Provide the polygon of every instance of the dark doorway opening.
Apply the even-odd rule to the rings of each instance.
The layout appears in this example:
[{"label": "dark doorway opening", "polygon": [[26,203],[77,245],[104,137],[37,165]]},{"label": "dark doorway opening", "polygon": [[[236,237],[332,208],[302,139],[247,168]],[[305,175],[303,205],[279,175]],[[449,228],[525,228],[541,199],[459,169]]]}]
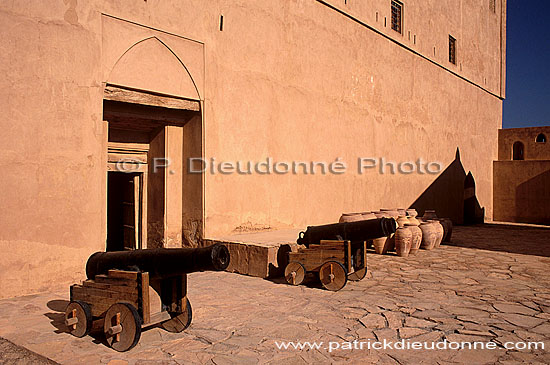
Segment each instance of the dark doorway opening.
[{"label": "dark doorway opening", "polygon": [[138,249],[142,247],[142,243],[140,238],[142,229],[141,224],[142,196],[141,173],[130,173],[110,171],[107,178],[107,196],[108,200],[107,207],[107,251],[117,251]]},{"label": "dark doorway opening", "polygon": [[524,160],[524,146],[522,142],[521,142],[518,141],[513,144],[513,160]]}]

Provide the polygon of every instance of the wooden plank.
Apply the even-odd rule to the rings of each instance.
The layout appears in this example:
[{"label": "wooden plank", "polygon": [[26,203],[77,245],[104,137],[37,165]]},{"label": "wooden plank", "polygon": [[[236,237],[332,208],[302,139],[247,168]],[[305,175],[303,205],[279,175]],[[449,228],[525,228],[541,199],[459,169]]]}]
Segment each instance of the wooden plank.
[{"label": "wooden plank", "polygon": [[141,275],[141,298],[142,318],[144,324],[148,324],[151,320],[150,302],[149,295],[149,273],[144,271]]},{"label": "wooden plank", "polygon": [[87,287],[99,289],[104,289],[109,290],[114,292],[127,293],[133,293],[137,290],[136,289],[128,286],[121,286],[112,284],[102,283],[97,283],[92,280],[87,280],[83,282],[82,286]]},{"label": "wooden plank", "polygon": [[95,317],[100,317],[104,316],[104,313],[109,309],[110,305],[104,305],[99,303],[91,306],[92,316]]},{"label": "wooden plank", "polygon": [[363,243],[363,267],[367,267],[367,243],[365,240]]},{"label": "wooden plank", "polygon": [[191,100],[179,97],[166,96],[161,94],[149,93],[121,87],[113,85],[107,85],[104,91],[104,99],[109,100],[131,103],[145,105],[167,108],[189,110],[196,111],[200,111],[200,103],[195,100]]},{"label": "wooden plank", "polygon": [[133,213],[134,221],[134,239],[135,249],[141,248],[140,239],[140,233],[141,229],[140,224],[141,224],[140,215],[140,205],[141,199],[140,195],[141,185],[141,179],[140,174],[136,174],[133,178],[134,184],[134,215]]},{"label": "wooden plank", "polygon": [[346,241],[345,243],[345,247],[346,251],[345,252],[345,256],[346,264],[345,264],[347,272],[348,273],[352,272],[352,260],[351,247],[351,243],[350,241]]},{"label": "wooden plank", "polygon": [[124,279],[131,280],[138,280],[138,272],[134,271],[129,271],[119,270],[113,269],[115,270],[109,270],[108,272],[108,276],[112,278]]},{"label": "wooden plank", "polygon": [[108,162],[113,163],[124,162],[128,164],[132,163],[135,164],[147,164],[148,162],[147,158],[147,154],[143,153],[116,153],[110,151],[108,154]]},{"label": "wooden plank", "polygon": [[124,302],[132,304],[137,309],[137,300],[124,300],[116,298],[108,298],[99,296],[89,295],[87,294],[85,295],[81,293],[77,294],[75,292],[75,299],[83,301],[87,303],[91,306],[92,310],[101,311],[99,312],[105,311],[112,305],[119,302]]},{"label": "wooden plank", "polygon": [[137,291],[130,293],[115,292],[110,290],[93,288],[80,286],[76,286],[72,288],[73,292],[73,297],[79,297],[92,296],[110,299],[137,301],[138,297]]},{"label": "wooden plank", "polygon": [[126,172],[135,172],[146,173],[148,168],[147,164],[140,163],[132,164],[118,164],[113,162],[109,162],[108,164],[107,162],[107,171]]},{"label": "wooden plank", "polygon": [[172,318],[170,314],[166,311],[162,311],[151,315],[150,320],[150,322],[146,324],[149,325],[151,325],[166,321]]},{"label": "wooden plank", "polygon": [[321,246],[326,245],[338,245],[343,246],[346,242],[350,242],[349,241],[341,240],[320,240],[320,244]]},{"label": "wooden plank", "polygon": [[181,286],[180,291],[178,294],[178,305],[180,309],[181,312],[184,312],[186,310],[187,302],[187,274],[182,274],[181,277]]},{"label": "wooden plank", "polygon": [[147,153],[150,147],[148,143],[142,143],[120,142],[108,142],[108,151],[116,153]]},{"label": "wooden plank", "polygon": [[121,129],[130,128],[135,131],[152,131],[158,127],[165,125],[170,125],[183,126],[190,120],[198,115],[198,111],[194,111],[182,109],[175,109],[152,106],[141,104],[128,103],[112,100],[104,100],[103,103],[103,117],[110,122],[111,127]]},{"label": "wooden plank", "polygon": [[125,286],[133,288],[137,288],[137,281],[135,280],[129,280],[109,277],[105,275],[96,275],[94,279],[96,283],[103,283],[116,285],[121,286]]}]

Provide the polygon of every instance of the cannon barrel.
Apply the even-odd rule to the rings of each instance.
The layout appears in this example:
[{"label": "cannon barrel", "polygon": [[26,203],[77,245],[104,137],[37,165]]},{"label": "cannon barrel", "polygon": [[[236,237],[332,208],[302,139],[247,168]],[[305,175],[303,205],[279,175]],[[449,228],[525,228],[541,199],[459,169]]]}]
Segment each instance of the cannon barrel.
[{"label": "cannon barrel", "polygon": [[200,271],[220,271],[226,269],[229,264],[230,258],[229,252],[226,246],[218,244],[202,248],[167,248],[135,250],[131,251],[97,252],[91,255],[88,260],[86,266],[86,274],[89,279],[94,279],[97,274],[106,274],[108,270],[113,269],[129,270],[136,269],[148,272],[152,277],[163,278],[195,272]]},{"label": "cannon barrel", "polygon": [[319,244],[321,240],[339,240],[362,241],[389,236],[396,231],[397,226],[396,221],[392,218],[381,218],[377,219],[352,222],[339,223],[317,226],[309,226],[305,232],[300,232],[297,243],[309,247],[310,244]]}]

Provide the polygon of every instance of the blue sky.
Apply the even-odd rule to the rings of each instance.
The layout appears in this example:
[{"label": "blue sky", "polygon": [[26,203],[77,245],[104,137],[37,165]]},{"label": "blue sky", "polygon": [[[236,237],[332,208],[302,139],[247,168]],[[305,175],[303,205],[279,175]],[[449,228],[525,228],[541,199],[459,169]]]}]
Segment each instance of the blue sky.
[{"label": "blue sky", "polygon": [[503,104],[503,128],[509,128],[550,125],[550,0],[508,0],[507,15],[507,72],[506,99]]}]

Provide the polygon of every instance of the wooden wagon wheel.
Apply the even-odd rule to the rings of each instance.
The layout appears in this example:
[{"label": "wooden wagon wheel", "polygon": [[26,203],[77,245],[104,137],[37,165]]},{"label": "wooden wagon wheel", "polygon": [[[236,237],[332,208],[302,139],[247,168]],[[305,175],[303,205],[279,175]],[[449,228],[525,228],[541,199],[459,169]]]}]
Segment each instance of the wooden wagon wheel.
[{"label": "wooden wagon wheel", "polygon": [[347,281],[347,273],[345,267],[341,263],[334,261],[326,261],[321,267],[319,271],[319,276],[321,283],[327,290],[336,291],[340,290],[346,285]]},{"label": "wooden wagon wheel", "polygon": [[106,311],[104,325],[104,331],[108,345],[117,351],[122,352],[127,351],[134,347],[139,341],[141,333],[141,318],[133,305],[128,303],[120,302],[113,305]]},{"label": "wooden wagon wheel", "polygon": [[304,267],[301,263],[297,262],[290,262],[285,269],[285,278],[287,282],[292,285],[299,285],[303,282],[305,277],[306,271]]},{"label": "wooden wagon wheel", "polygon": [[348,275],[348,279],[352,281],[359,281],[363,279],[366,275],[367,271],[367,267],[366,263],[364,259],[363,250],[362,248],[358,248],[354,250],[353,259],[353,265],[354,271]]},{"label": "wooden wagon wheel", "polygon": [[167,331],[173,333],[177,333],[181,332],[187,328],[188,328],[191,323],[192,319],[192,308],[188,298],[186,298],[184,312],[171,314],[172,318],[161,323],[161,327]]},{"label": "wooden wagon wheel", "polygon": [[80,301],[71,301],[67,307],[65,313],[65,323],[69,329],[69,333],[76,337],[83,337],[87,335],[90,331],[92,327],[92,313],[90,307],[87,303]]}]

